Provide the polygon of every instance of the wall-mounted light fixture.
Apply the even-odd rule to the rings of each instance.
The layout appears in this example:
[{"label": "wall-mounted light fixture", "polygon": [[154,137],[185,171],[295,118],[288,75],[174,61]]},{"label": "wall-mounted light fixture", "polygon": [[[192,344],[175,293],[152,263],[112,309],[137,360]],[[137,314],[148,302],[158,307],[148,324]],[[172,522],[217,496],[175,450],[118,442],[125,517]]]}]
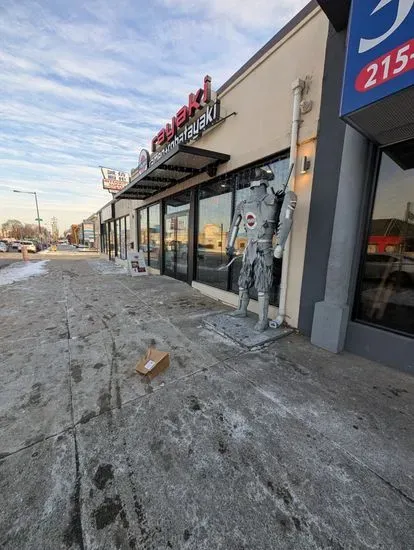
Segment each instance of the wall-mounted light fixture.
[{"label": "wall-mounted light fixture", "polygon": [[307,173],[311,166],[311,161],[309,157],[305,156],[303,156],[301,164],[301,168],[300,173],[303,174]]}]

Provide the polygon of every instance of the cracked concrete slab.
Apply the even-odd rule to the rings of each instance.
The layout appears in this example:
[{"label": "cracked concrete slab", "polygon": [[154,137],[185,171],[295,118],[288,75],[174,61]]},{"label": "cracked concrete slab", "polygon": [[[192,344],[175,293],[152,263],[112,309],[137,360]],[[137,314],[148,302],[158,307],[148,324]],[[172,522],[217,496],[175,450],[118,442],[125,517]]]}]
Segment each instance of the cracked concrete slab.
[{"label": "cracked concrete slab", "polygon": [[[241,548],[256,549],[384,548],[403,549],[414,544],[414,535],[410,529],[413,509],[404,498],[387,485],[379,483],[377,477],[312,428],[304,429],[301,421],[279,410],[243,377],[224,367],[213,367],[128,405],[117,411],[103,415],[79,427],[79,449],[81,469],[86,473],[83,485],[83,516],[88,548],[117,547],[118,541],[134,541],[135,548],[156,549],[162,548],[233,549]],[[94,450],[92,455],[88,449],[92,441]]]},{"label": "cracked concrete slab", "polygon": [[309,354],[309,345],[305,338],[294,336],[258,353],[252,352],[245,356],[245,361],[228,360],[227,364],[248,378],[279,406],[284,407],[292,414],[303,420],[305,424],[316,429],[359,459],[384,479],[398,487],[414,500],[414,480],[412,464],[414,453],[414,378],[406,373],[391,371],[386,367],[349,355],[335,356],[315,347]]},{"label": "cracked concrete slab", "polygon": [[67,341],[60,341],[49,343],[35,343],[28,339],[17,343],[17,349],[4,353],[0,360],[0,456],[17,450],[65,429],[70,425],[70,413],[68,387],[69,357]]},{"label": "cracked concrete slab", "polygon": [[0,492],[1,496],[0,513],[0,547],[5,550],[27,550],[40,549],[44,550],[71,549],[81,549],[79,542],[82,538],[77,528],[78,524],[76,519],[77,505],[74,493],[76,485],[76,473],[74,441],[72,435],[68,433],[54,437],[25,449],[0,461]]}]

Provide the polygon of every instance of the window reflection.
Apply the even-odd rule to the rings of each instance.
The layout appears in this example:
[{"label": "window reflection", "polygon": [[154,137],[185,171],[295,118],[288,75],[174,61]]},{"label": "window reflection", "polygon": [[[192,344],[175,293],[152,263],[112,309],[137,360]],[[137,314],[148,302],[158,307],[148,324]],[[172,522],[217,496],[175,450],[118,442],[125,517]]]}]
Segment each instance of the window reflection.
[{"label": "window reflection", "polygon": [[151,206],[148,210],[149,214],[149,244],[148,242],[149,250],[149,265],[154,268],[159,269],[160,265],[160,242],[161,244],[160,235],[160,208],[159,204]]},{"label": "window reflection", "polygon": [[199,191],[199,213],[197,259],[197,280],[204,282],[213,286],[227,290],[228,270],[218,271],[219,267],[227,262],[226,249],[228,238],[228,232],[231,221],[232,193],[232,186],[225,181],[223,181],[201,187]]},{"label": "window reflection", "polygon": [[361,270],[361,281],[359,294],[357,298],[356,315],[357,319],[378,325],[385,328],[414,335],[414,169],[404,171],[385,154],[383,154],[380,169],[368,239],[367,251]]},{"label": "window reflection", "polygon": [[139,250],[144,252],[145,258],[148,262],[147,254],[148,250],[148,218],[147,220],[148,210],[145,208],[139,211]]}]

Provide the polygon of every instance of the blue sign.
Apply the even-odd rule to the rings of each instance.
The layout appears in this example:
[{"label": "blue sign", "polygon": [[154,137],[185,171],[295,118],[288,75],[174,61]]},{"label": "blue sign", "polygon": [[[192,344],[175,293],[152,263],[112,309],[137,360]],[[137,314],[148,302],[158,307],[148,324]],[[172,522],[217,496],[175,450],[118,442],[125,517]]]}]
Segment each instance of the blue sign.
[{"label": "blue sign", "polygon": [[346,62],[342,97],[341,116],[347,116],[356,111],[402,90],[414,84],[414,0],[352,0],[352,4],[348,30],[348,40]]}]

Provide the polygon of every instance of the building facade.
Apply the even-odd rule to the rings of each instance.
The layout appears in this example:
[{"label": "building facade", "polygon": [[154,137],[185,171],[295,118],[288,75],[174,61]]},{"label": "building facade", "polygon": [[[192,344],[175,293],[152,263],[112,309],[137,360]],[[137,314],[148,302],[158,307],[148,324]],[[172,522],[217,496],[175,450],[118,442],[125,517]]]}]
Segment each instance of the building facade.
[{"label": "building facade", "polygon": [[117,200],[113,200],[105,205],[97,214],[99,222],[100,232],[98,246],[101,253],[107,256],[109,260],[115,261],[121,263],[126,263],[128,250],[136,250],[137,242],[136,208],[140,205],[141,201],[126,199]]},{"label": "building facade", "polygon": [[[220,88],[216,92],[209,76],[188,98],[183,98],[183,106],[153,138],[150,155],[142,151],[137,169],[133,171],[130,184],[115,196],[115,200],[140,200],[136,216],[137,239],[134,243],[145,255],[150,270],[185,281],[207,294],[230,304],[237,304],[238,280],[241,262],[237,259],[228,270],[217,269],[227,263],[226,250],[229,229],[236,203],[245,198],[256,167],[269,166],[275,175],[271,185],[274,192],[288,184],[299,196],[289,245],[282,260],[274,260],[274,286],[271,298],[271,316],[276,316],[282,300],[286,322],[295,328],[298,324],[303,270],[319,118],[328,21],[316,2],[311,2]],[[103,214],[102,223],[108,224],[109,236],[105,250],[116,247],[110,235],[114,234],[113,219]],[[239,251],[243,251],[247,238],[241,227],[236,244]],[[294,169],[288,182],[291,163]],[[253,299],[251,307],[255,311],[256,305]]]},{"label": "building facade", "polygon": [[314,344],[337,353],[345,349],[372,359],[409,371],[414,372],[414,63],[414,7],[413,3],[391,2],[379,4],[378,0],[353,1],[335,2],[331,0],[318,0],[330,22],[326,52],[320,123],[309,218],[298,327]]}]

